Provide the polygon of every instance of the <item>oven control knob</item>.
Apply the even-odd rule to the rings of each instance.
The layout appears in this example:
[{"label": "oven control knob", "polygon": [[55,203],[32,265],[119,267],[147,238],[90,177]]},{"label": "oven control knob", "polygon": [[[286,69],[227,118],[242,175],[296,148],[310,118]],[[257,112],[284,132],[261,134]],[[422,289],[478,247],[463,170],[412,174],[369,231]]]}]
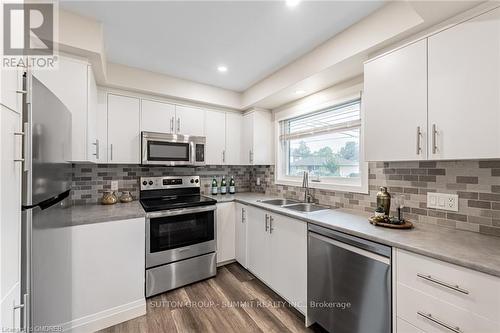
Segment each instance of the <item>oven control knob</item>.
[{"label": "oven control knob", "polygon": [[191,179],[190,182],[193,183],[194,183],[194,179]]},{"label": "oven control knob", "polygon": [[150,180],[149,183],[149,185],[153,185],[153,181]]},{"label": "oven control knob", "polygon": [[143,181],[142,183],[145,187],[148,183],[147,181]]},{"label": "oven control knob", "polygon": [[197,179],[196,178],[195,183],[199,183],[199,180]]}]

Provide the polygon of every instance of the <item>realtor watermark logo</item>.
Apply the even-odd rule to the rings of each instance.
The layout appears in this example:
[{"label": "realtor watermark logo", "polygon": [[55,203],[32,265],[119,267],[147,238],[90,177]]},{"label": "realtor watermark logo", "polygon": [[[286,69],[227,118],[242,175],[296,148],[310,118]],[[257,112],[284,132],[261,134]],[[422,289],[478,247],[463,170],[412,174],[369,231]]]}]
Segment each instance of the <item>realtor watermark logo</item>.
[{"label": "realtor watermark logo", "polygon": [[2,68],[28,67],[29,66],[38,69],[53,69],[57,63],[56,36],[57,31],[56,26],[57,12],[56,3],[52,2],[42,2],[30,3],[25,2],[23,3],[3,3],[3,37]]}]

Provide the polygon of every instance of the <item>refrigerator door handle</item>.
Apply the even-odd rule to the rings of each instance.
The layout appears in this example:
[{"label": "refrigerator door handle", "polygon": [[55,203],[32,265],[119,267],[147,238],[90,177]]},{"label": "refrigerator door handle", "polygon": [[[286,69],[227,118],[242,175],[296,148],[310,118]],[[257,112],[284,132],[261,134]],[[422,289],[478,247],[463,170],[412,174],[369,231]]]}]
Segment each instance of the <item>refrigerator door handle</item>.
[{"label": "refrigerator door handle", "polygon": [[53,206],[57,204],[62,201],[68,197],[71,191],[72,190],[68,190],[60,194],[34,205],[23,205],[22,208],[23,210],[32,209],[36,207],[38,207],[42,210],[44,210]]}]

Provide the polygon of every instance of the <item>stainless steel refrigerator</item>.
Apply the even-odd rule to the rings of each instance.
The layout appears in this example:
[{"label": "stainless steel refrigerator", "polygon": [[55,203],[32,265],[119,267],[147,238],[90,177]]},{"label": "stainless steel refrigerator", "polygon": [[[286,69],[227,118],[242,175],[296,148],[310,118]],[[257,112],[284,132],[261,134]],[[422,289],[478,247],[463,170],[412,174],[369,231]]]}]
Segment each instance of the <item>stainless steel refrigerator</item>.
[{"label": "stainless steel refrigerator", "polygon": [[64,225],[71,219],[70,212],[67,208],[70,196],[72,175],[71,154],[71,113],[61,101],[45,86],[28,72],[25,76],[24,81],[25,96],[23,102],[24,160],[22,189],[23,193],[22,220],[22,270],[21,288],[24,301],[23,326],[28,329],[34,326],[41,326],[54,324],[45,320],[47,311],[62,310],[66,305],[54,304],[46,288],[39,286],[41,282],[59,283],[58,289],[62,292],[68,292],[67,283],[56,281],[50,282],[58,276],[64,279],[65,272],[49,272],[52,261],[59,258],[47,258],[40,249],[52,246],[60,241],[44,242],[41,231]]}]

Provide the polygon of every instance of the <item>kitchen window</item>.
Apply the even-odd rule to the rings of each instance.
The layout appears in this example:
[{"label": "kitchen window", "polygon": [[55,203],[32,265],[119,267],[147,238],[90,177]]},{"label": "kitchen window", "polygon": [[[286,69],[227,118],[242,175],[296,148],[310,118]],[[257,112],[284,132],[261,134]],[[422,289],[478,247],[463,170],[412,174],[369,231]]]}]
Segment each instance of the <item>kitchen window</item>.
[{"label": "kitchen window", "polygon": [[310,187],[334,190],[358,192],[367,193],[367,168],[362,156],[362,142],[361,99],[356,99],[351,101],[306,114],[279,121],[279,142],[278,167],[276,183],[290,185],[301,185],[302,176],[305,171],[309,172]]}]

